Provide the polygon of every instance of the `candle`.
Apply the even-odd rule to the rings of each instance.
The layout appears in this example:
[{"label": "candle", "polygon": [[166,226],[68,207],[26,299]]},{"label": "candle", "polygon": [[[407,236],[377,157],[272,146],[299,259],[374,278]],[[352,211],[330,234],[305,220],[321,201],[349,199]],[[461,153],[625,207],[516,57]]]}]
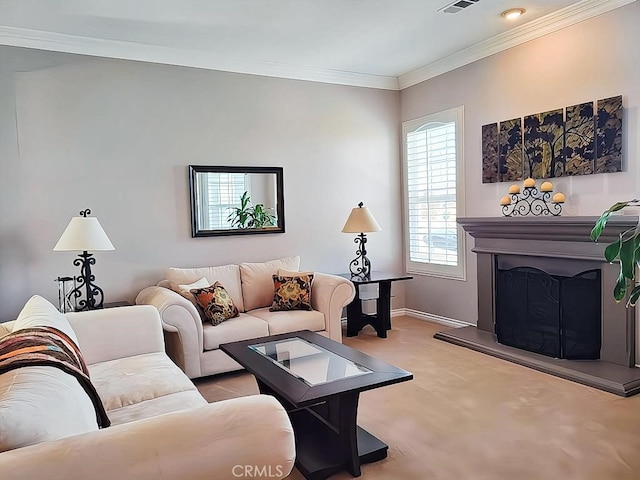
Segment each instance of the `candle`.
[{"label": "candle", "polygon": [[518,194],[520,191],[520,189],[519,185],[515,184],[514,184],[509,187],[509,194]]},{"label": "candle", "polygon": [[565,195],[562,193],[559,192],[554,195],[552,200],[553,200],[554,203],[564,203],[566,199]]},{"label": "candle", "polygon": [[523,185],[526,188],[530,188],[535,186],[535,180],[531,178],[528,178],[524,180]]},{"label": "candle", "polygon": [[547,181],[543,183],[542,184],[540,188],[541,192],[550,192],[553,190],[553,186],[551,182]]},{"label": "candle", "polygon": [[503,196],[500,201],[500,205],[507,205],[511,204],[511,198],[508,196]]}]

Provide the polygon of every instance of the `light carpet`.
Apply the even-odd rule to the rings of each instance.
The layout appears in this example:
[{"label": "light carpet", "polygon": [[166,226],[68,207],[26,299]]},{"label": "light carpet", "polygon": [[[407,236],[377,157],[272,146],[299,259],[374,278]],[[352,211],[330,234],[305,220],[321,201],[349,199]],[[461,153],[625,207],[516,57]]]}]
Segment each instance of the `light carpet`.
[{"label": "light carpet", "polygon": [[[505,480],[640,480],[640,395],[624,398],[565,380],[464,348],[433,339],[433,334],[448,327],[406,317],[395,317],[387,339],[378,338],[369,326],[356,337],[344,338],[344,343],[414,373],[414,380],[362,393],[360,397],[358,423],[390,446],[387,459],[362,466],[362,479]],[[209,402],[259,393],[253,376],[244,371],[197,380],[197,387]],[[352,476],[343,471],[331,479],[348,479]],[[295,469],[288,479],[298,480],[304,477]]]}]

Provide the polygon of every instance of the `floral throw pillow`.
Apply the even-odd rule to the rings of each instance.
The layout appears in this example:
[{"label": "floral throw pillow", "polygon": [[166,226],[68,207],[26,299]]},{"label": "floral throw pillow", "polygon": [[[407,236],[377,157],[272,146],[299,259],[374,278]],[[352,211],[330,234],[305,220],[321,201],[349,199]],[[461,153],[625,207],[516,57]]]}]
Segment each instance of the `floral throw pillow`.
[{"label": "floral throw pillow", "polygon": [[292,276],[285,276],[273,275],[274,287],[274,296],[272,305],[268,311],[308,310],[312,310],[311,303],[311,283],[313,279],[313,274],[308,275]]},{"label": "floral throw pillow", "polygon": [[219,324],[228,319],[239,316],[239,312],[233,301],[223,285],[219,282],[215,282],[213,285],[202,288],[191,289],[190,291],[194,296],[196,302],[200,307],[205,320],[210,321],[214,326]]}]

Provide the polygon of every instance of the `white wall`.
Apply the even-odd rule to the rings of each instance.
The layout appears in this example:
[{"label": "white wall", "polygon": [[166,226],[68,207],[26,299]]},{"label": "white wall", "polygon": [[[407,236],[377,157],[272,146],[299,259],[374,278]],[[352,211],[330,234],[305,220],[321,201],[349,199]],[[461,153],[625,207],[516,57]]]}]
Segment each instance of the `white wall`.
[{"label": "white wall", "polygon": [[[500,53],[401,91],[401,119],[405,121],[460,105],[465,106],[465,156],[466,216],[501,216],[498,199],[506,194],[509,183],[482,184],[481,145],[481,125],[622,94],[624,110],[624,172],[555,179],[556,190],[568,194],[563,215],[598,215],[614,202],[638,197],[640,184],[638,161],[640,150],[639,120],[640,90],[640,1]],[[476,259],[471,250],[473,239],[467,236],[467,282],[416,276],[414,280],[405,284],[405,307],[473,323],[477,321]]]},{"label": "white wall", "polygon": [[[29,296],[38,293],[57,303],[56,276],[78,274],[72,262],[76,254],[51,250],[71,217],[87,207],[97,216],[117,249],[113,252],[97,252],[96,283],[104,289],[107,301],[132,300],[140,289],[161,280],[167,266],[197,266],[266,260],[300,253],[304,269],[343,273],[356,252],[352,236],[339,232],[352,207],[362,200],[375,214],[384,231],[373,234],[367,248],[377,270],[401,270],[399,123],[399,93],[388,91],[207,71],[142,63],[56,54],[58,66],[19,73],[0,71],[0,307],[0,320],[13,319]],[[284,166],[286,233],[235,237],[191,238],[187,164]],[[27,59],[33,52],[5,47],[0,52]]]}]

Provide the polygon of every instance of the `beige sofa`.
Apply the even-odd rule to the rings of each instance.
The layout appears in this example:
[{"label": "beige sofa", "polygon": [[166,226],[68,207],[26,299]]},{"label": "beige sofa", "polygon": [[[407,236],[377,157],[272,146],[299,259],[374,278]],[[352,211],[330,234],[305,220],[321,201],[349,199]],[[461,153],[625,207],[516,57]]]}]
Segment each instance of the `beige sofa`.
[{"label": "beige sofa", "polygon": [[[274,291],[272,276],[282,270],[299,271],[300,258],[296,256],[266,262],[187,269],[169,268],[166,272],[166,279],[155,286],[144,288],[136,298],[136,304],[154,305],[160,313],[165,334],[167,353],[189,378],[197,378],[243,368],[219,349],[219,344],[306,329],[318,332],[338,342],[342,341],[341,319],[343,308],[351,302],[355,295],[355,288],[351,282],[341,277],[315,272],[311,288],[311,299],[312,311],[295,310],[270,312]],[[217,281],[223,284],[241,313],[238,317],[229,319],[215,326],[207,322],[203,322],[195,305],[170,287],[179,284],[189,284],[204,278],[211,284]]]},{"label": "beige sofa", "polygon": [[5,372],[0,377],[0,477],[14,480],[44,478],[51,480],[178,479],[230,479],[244,477],[249,467],[254,478],[281,478],[287,476],[293,467],[295,452],[293,432],[286,412],[274,398],[262,394],[208,404],[185,375],[165,354],[161,325],[157,310],[147,306],[134,306],[63,315],[41,297],[33,297],[15,322],[0,324],[0,337],[17,329],[32,326],[51,326],[63,331],[78,343],[90,371],[91,378],[112,423],[108,428],[98,429],[95,410],[88,396],[74,377],[52,366],[28,366]]}]

